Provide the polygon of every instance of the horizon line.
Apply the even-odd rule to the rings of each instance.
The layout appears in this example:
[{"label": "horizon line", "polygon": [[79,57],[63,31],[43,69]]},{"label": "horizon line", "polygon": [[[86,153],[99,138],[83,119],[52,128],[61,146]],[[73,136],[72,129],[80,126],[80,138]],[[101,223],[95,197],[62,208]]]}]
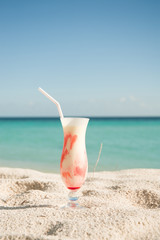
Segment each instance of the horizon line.
[{"label": "horizon line", "polygon": [[[69,115],[71,116],[65,116],[68,117],[73,117],[77,118],[76,117],[97,118],[97,119],[99,118],[103,119],[102,118],[108,119],[107,118],[109,119],[124,118],[122,119],[127,118],[125,119],[133,118],[131,119],[135,118],[137,119],[140,118],[160,118],[160,115],[156,116],[150,116],[146,115],[142,116],[117,116],[119,115],[115,116],[96,116],[92,115],[88,116],[80,115],[75,116]],[[61,117],[57,116],[0,116],[0,119],[58,119]]]}]

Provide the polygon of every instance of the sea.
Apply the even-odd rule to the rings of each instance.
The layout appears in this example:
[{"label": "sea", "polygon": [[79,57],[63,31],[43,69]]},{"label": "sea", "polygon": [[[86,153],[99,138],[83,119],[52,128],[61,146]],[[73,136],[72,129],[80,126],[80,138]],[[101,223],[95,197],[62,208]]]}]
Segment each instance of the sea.
[{"label": "sea", "polygon": [[[115,171],[125,169],[149,168],[160,169],[160,117],[91,117],[86,132],[86,145],[89,168],[89,172],[98,171]],[[7,167],[32,169],[44,172],[59,173],[60,169],[60,162],[63,145],[63,131],[60,120],[59,118],[0,118],[0,167]],[[95,167],[98,157],[100,158],[95,169]],[[101,145],[102,147],[100,157],[99,155]]]}]

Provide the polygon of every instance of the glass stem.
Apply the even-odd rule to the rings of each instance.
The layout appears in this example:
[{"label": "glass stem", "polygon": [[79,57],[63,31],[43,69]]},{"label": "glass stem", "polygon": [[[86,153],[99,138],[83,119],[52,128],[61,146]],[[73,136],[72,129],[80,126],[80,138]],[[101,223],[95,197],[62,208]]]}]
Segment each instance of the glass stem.
[{"label": "glass stem", "polygon": [[78,206],[78,197],[79,199],[77,192],[77,190],[70,190],[69,194],[68,195],[69,200],[68,205],[69,207],[74,208]]}]

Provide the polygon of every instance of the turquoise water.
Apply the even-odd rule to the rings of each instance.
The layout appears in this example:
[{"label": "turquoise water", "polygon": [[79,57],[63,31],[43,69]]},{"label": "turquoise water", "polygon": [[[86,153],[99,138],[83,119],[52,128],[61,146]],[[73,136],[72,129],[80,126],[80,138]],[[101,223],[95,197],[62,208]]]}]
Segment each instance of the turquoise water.
[{"label": "turquoise water", "polygon": [[[106,170],[116,170],[134,168],[160,168],[160,118],[91,118],[87,128],[86,139],[86,143],[89,167],[89,171],[92,171],[97,159],[101,142],[103,146],[100,159],[96,169],[97,171]],[[61,125],[60,120],[55,118],[40,118],[38,119],[0,119],[0,166],[7,167],[29,168],[47,172],[59,172],[59,167],[63,143],[63,131]]]}]

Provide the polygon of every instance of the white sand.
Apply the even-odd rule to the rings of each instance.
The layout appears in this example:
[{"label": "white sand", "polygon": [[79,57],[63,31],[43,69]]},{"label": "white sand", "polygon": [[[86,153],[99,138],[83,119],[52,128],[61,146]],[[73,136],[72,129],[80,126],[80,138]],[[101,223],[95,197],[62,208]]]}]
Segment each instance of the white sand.
[{"label": "white sand", "polygon": [[33,239],[37,240],[52,239],[62,240],[73,239],[94,239],[99,240],[103,239],[116,240],[160,240],[160,170],[145,169],[131,170],[126,170],[114,172],[104,172],[96,173],[93,180],[92,174],[88,174],[88,178],[80,191],[81,195],[79,203],[87,208],[79,210],[61,209],[60,207],[66,203],[68,191],[63,184],[59,174],[46,174],[30,170],[18,169],[0,168],[0,239],[24,239],[29,240]]}]

